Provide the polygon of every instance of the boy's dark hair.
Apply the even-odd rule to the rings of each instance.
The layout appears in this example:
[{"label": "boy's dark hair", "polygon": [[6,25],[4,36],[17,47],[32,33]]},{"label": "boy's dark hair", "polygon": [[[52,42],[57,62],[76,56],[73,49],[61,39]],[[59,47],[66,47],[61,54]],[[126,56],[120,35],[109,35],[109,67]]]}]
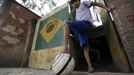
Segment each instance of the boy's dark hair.
[{"label": "boy's dark hair", "polygon": [[[71,0],[71,2],[72,4],[78,0]],[[80,1],[81,0],[79,0],[79,1]]]},{"label": "boy's dark hair", "polygon": [[76,0],[71,0],[72,5]]}]

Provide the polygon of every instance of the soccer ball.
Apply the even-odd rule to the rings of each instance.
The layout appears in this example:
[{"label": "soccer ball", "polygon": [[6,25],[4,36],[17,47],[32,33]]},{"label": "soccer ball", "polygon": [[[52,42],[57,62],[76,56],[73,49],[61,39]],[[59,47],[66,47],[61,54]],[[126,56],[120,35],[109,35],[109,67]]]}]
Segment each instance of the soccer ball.
[{"label": "soccer ball", "polygon": [[52,63],[51,69],[55,72],[53,73],[56,73],[58,75],[70,75],[73,71],[75,66],[75,62],[73,58],[72,56],[71,58],[71,55],[67,53],[59,53],[55,58]]}]

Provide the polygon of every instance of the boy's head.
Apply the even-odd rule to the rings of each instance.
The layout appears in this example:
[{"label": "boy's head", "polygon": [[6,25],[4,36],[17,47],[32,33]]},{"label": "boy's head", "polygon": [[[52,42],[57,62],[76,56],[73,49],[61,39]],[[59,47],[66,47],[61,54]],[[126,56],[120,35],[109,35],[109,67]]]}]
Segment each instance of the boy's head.
[{"label": "boy's head", "polygon": [[71,0],[71,3],[77,8],[78,8],[80,4],[80,0]]}]

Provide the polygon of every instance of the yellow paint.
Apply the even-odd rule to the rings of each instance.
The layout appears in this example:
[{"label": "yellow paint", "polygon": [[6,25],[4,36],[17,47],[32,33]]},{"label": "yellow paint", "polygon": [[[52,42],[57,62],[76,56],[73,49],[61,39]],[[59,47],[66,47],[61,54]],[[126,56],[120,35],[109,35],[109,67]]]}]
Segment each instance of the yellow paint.
[{"label": "yellow paint", "polygon": [[48,44],[51,40],[52,40],[56,33],[60,28],[63,24],[63,21],[56,18],[50,18],[46,24],[44,26],[40,32],[40,33],[44,39],[44,41],[45,39]]},{"label": "yellow paint", "polygon": [[63,48],[61,47],[63,46],[59,46],[59,47],[52,48],[40,50],[34,51],[31,52],[31,55],[29,61],[30,59],[29,66],[30,67],[35,68],[46,69],[50,69],[51,64],[56,55],[61,52]]},{"label": "yellow paint", "polygon": [[[38,34],[42,34],[41,35],[45,40],[47,43],[51,43],[50,42],[54,37],[58,30],[62,27],[63,23],[64,22],[56,18],[52,18],[51,16],[56,13],[57,13],[61,10],[67,7],[67,4],[65,4],[61,7],[56,9],[55,10],[44,17],[38,20],[38,23],[37,23],[35,32],[32,46],[31,53],[29,59],[29,67],[32,68],[46,69],[50,69],[50,68],[52,61],[58,53],[59,53],[63,50],[62,46],[63,48],[63,45],[56,47],[46,49],[38,50],[37,49],[35,50],[36,41],[37,41]],[[44,26],[40,31],[40,23],[44,20],[46,19],[49,18],[47,22],[46,22]],[[48,24],[52,22],[54,25],[57,25],[53,27],[55,28],[51,27],[53,28],[50,27],[50,31],[49,29],[48,31],[49,33],[44,32],[47,31],[47,28],[49,28],[49,25]]]}]

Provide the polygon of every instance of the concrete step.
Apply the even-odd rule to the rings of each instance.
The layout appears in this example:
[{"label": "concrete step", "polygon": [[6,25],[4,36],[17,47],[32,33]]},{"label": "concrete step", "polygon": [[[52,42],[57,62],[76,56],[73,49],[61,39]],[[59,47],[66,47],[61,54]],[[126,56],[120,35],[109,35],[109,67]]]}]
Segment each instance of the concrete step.
[{"label": "concrete step", "polygon": [[[24,68],[0,68],[0,75],[56,75],[53,71],[49,70],[36,69]],[[75,71],[70,75],[134,75],[134,73],[119,73],[105,72],[97,72],[91,73],[85,72]]]},{"label": "concrete step", "polygon": [[75,71],[71,74],[74,75],[134,75],[134,73],[120,73],[108,72],[97,72],[91,73],[85,72]]}]

